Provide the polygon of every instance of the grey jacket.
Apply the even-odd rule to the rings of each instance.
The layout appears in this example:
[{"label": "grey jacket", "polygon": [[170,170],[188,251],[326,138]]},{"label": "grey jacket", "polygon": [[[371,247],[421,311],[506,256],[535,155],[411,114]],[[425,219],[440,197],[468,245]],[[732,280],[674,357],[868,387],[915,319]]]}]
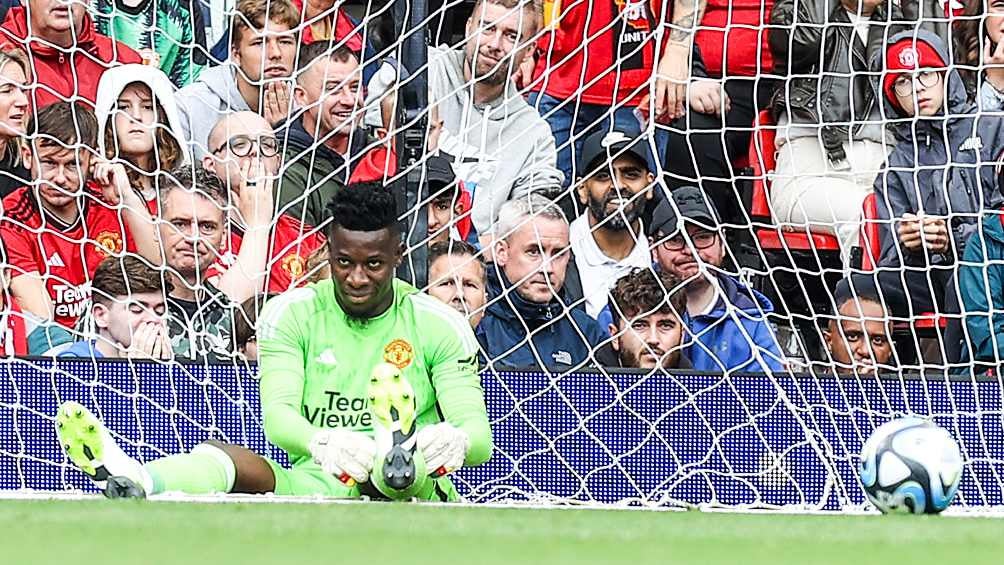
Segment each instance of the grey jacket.
[{"label": "grey jacket", "polygon": [[229,63],[203,70],[197,81],[179,90],[176,95],[182,129],[189,143],[193,157],[197,162],[214,148],[207,148],[207,141],[209,133],[218,120],[225,114],[242,111],[250,111],[251,109],[238,90],[234,67]]},{"label": "grey jacket", "polygon": [[430,47],[429,52],[429,105],[438,104],[439,115],[445,124],[439,143],[440,150],[448,156],[458,177],[473,195],[472,222],[479,233],[490,232],[497,219],[499,209],[507,200],[524,197],[531,192],[546,192],[560,188],[564,176],[556,167],[556,150],[554,138],[548,125],[517,91],[512,82],[508,81],[504,94],[495,100],[484,104],[475,104],[471,97],[471,89],[463,74],[464,51]]},{"label": "grey jacket", "polygon": [[[1004,148],[1004,118],[998,115],[978,114],[976,104],[969,102],[962,77],[953,69],[946,74],[947,90],[945,102],[948,111],[929,118],[899,120],[892,127],[898,142],[888,159],[886,168],[876,179],[875,186],[881,230],[881,244],[880,267],[951,265],[964,251],[964,246],[977,227],[977,220],[984,210],[999,206],[1002,199],[996,188],[995,166]],[[927,215],[949,216],[952,240],[947,253],[910,252],[900,246],[895,220],[907,213],[917,214],[922,212]],[[944,42],[932,33],[919,31],[916,41],[928,43],[947,61],[949,56]],[[886,99],[886,117],[902,117],[897,109]],[[889,43],[911,37],[912,32],[890,37]]]}]

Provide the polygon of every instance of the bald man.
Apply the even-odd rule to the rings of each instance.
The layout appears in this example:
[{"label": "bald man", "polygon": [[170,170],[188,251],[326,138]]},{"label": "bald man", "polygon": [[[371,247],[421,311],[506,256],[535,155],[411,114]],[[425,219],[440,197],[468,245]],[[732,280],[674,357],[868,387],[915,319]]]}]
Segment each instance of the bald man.
[{"label": "bald man", "polygon": [[203,158],[203,166],[222,180],[230,200],[237,205],[228,207],[222,251],[208,273],[209,281],[216,285],[232,300],[238,303],[263,292],[282,292],[298,284],[305,272],[306,258],[324,242],[323,235],[288,215],[275,215],[274,198],[274,184],[281,164],[280,145],[271,126],[258,114],[251,112],[239,112],[223,116],[209,133],[209,154]]}]

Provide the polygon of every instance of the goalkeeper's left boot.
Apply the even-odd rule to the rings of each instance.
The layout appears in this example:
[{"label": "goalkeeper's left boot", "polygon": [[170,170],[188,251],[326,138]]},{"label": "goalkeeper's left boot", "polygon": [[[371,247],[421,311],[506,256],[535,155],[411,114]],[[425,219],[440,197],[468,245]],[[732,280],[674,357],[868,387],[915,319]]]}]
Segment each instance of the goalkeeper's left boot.
[{"label": "goalkeeper's left boot", "polygon": [[380,363],[373,371],[369,387],[370,410],[373,418],[374,438],[377,445],[377,456],[370,477],[373,484],[378,490],[389,498],[397,500],[413,497],[425,484],[426,472],[424,460],[416,448],[416,406],[413,388],[397,367],[388,363]]},{"label": "goalkeeper's left boot", "polygon": [[144,498],[152,482],[149,475],[140,463],[123,452],[102,423],[84,406],[75,402],[66,402],[59,407],[56,418],[56,429],[60,444],[68,459],[101,488],[107,498]]}]

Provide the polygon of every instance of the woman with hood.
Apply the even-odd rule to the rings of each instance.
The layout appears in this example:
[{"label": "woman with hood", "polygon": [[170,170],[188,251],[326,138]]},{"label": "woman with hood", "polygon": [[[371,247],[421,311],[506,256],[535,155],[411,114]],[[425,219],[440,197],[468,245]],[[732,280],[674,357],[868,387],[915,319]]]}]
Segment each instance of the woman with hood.
[{"label": "woman with hood", "polygon": [[156,216],[159,208],[157,201],[158,176],[190,161],[180,122],[172,84],[166,75],[157,68],[145,65],[131,64],[110,69],[104,73],[98,87],[96,107],[99,128],[98,145],[99,152],[111,161],[124,161],[132,186],[146,201],[152,215]]},{"label": "woman with hood", "polygon": [[952,292],[957,260],[963,256],[969,236],[976,230],[979,216],[986,210],[1000,204],[1001,198],[995,187],[994,170],[1004,144],[1004,119],[1000,115],[978,114],[976,105],[969,102],[962,78],[949,64],[948,50],[941,38],[925,31],[899,33],[888,40],[885,55],[885,69],[881,81],[885,102],[885,119],[892,121],[897,143],[875,185],[877,199],[881,249],[878,265],[878,277],[890,308],[898,315],[912,316],[930,312],[945,312],[946,300]]},{"label": "woman with hood", "polygon": [[12,46],[0,47],[0,199],[29,182],[30,176],[22,157],[29,106],[27,94],[27,86],[30,82],[31,70],[27,60],[22,51]]}]

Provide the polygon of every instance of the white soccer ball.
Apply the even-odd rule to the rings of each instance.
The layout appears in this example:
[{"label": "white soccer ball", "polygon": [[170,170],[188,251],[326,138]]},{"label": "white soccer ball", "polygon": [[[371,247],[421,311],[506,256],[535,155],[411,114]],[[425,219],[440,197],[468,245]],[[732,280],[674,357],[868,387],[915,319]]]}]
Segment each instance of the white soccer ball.
[{"label": "white soccer ball", "polygon": [[947,431],[928,421],[914,417],[906,417],[883,424],[874,431],[863,447],[859,468],[859,476],[868,499],[883,513],[903,512],[919,514],[924,513],[932,514],[940,512],[949,506],[958,489],[962,473],[962,460],[958,445]]}]

